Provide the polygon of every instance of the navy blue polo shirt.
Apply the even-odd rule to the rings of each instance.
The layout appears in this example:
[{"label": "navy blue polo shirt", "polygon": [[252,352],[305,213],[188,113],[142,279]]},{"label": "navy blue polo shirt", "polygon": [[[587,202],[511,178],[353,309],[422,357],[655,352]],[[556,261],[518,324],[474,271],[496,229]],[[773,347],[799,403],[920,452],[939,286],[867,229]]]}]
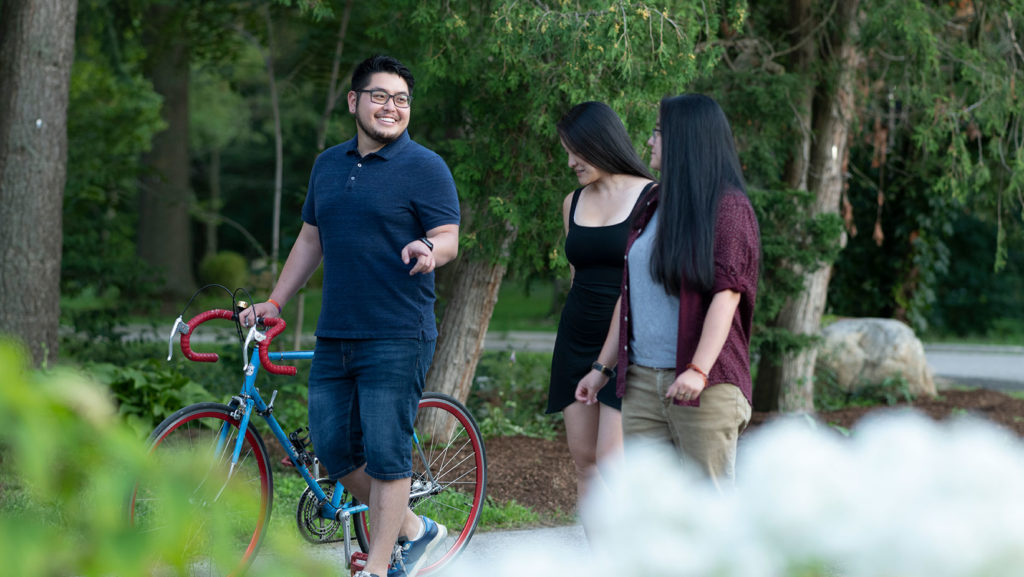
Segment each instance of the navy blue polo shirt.
[{"label": "navy blue polo shirt", "polygon": [[358,152],[356,138],[329,148],[319,155],[312,170],[302,216],[304,221],[318,228],[324,263],[323,302],[316,332],[317,337],[356,339],[387,338],[437,338],[434,310],[434,273],[409,275],[414,259],[407,265],[401,261],[401,249],[435,227],[460,223],[459,203],[453,178],[446,164],[439,155],[411,140],[406,130],[395,142],[362,158]]}]

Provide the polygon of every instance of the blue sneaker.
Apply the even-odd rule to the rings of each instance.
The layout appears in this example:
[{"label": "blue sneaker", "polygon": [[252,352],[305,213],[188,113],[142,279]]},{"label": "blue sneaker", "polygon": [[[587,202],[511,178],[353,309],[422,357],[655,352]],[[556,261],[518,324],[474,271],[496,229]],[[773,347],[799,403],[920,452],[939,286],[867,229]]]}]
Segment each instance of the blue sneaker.
[{"label": "blue sneaker", "polygon": [[419,516],[425,527],[423,537],[413,541],[400,541],[396,546],[395,559],[388,572],[388,577],[415,577],[427,561],[431,552],[444,541],[447,535],[446,527],[437,523],[425,516]]}]

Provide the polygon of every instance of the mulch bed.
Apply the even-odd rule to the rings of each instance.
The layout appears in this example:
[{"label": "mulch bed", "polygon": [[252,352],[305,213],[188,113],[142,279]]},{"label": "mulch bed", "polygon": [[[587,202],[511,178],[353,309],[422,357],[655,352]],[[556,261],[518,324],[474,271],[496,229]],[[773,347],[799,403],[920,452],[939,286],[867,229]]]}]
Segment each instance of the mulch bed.
[{"label": "mulch bed", "polygon": [[[525,437],[503,437],[488,440],[486,446],[488,461],[488,496],[500,502],[515,500],[539,513],[543,523],[552,524],[561,522],[574,511],[576,504],[576,487],[575,472],[564,437],[551,441]],[[1024,437],[1024,401],[997,391],[979,389],[967,391],[954,390],[944,391],[937,398],[917,401],[912,404],[918,410],[936,419],[967,413],[988,419],[1013,431],[1019,436]],[[818,418],[823,422],[847,429],[854,429],[857,423],[866,413],[888,409],[885,407],[849,408],[837,411],[819,413]],[[779,415],[772,413],[755,413],[749,431]]]}]

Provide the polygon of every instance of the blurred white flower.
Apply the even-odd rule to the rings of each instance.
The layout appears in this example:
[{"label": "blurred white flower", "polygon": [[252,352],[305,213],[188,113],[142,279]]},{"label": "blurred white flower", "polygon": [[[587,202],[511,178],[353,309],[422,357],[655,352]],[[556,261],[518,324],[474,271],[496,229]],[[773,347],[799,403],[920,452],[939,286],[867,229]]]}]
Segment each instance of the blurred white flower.
[{"label": "blurred white flower", "polygon": [[966,417],[939,424],[915,412],[894,410],[864,420],[849,439],[807,419],[783,419],[759,428],[741,441],[735,489],[720,494],[695,471],[684,468],[672,451],[629,446],[624,461],[603,464],[607,488],[590,492],[580,516],[592,543],[589,551],[566,551],[536,546],[487,563],[488,576],[547,575],[705,577],[1017,577],[1024,573],[1024,445],[1016,436],[986,421]]}]

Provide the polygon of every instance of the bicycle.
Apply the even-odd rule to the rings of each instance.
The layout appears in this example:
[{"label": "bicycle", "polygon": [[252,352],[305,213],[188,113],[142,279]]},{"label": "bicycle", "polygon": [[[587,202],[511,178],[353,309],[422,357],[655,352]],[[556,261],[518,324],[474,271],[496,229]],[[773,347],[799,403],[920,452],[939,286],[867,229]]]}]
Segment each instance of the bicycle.
[{"label": "bicycle", "polygon": [[[313,359],[313,351],[270,352],[271,341],[287,327],[282,318],[264,318],[247,330],[242,344],[243,378],[241,390],[227,403],[202,402],[182,408],[163,421],[148,438],[154,458],[174,458],[184,452],[191,458],[205,459],[211,468],[193,491],[186,506],[215,507],[233,498],[235,502],[256,503],[255,507],[229,505],[225,515],[232,543],[244,550],[228,572],[232,576],[241,575],[253,561],[265,536],[273,503],[273,473],[267,447],[253,423],[254,415],[263,419],[306,484],[296,507],[296,522],[301,535],[312,543],[344,543],[345,563],[352,561],[352,531],[361,551],[368,551],[370,528],[366,506],[350,495],[341,483],[320,476],[319,463],[311,449],[306,426],[287,435],[272,412],[278,391],[274,389],[269,403],[265,403],[255,383],[261,370],[280,375],[295,375],[296,367],[276,364],[272,361]],[[448,395],[427,391],[420,402],[415,431],[410,443],[414,464],[409,507],[448,526],[448,538],[431,556],[419,574],[435,573],[459,554],[470,541],[480,517],[486,489],[486,457],[480,428],[464,405]],[[199,362],[217,362],[218,354],[193,352],[190,341],[197,326],[214,319],[233,320],[241,342],[244,334],[238,315],[248,305],[235,299],[232,292],[233,310],[209,309],[184,322],[182,317],[192,301],[177,318],[168,339],[168,361],[172,356],[174,335],[180,335],[180,348],[187,359]],[[162,503],[143,487],[137,486],[129,501],[131,524],[143,528],[155,528],[177,503]],[[189,546],[197,549],[190,570],[193,574],[216,571],[203,538],[189,539]]]}]

